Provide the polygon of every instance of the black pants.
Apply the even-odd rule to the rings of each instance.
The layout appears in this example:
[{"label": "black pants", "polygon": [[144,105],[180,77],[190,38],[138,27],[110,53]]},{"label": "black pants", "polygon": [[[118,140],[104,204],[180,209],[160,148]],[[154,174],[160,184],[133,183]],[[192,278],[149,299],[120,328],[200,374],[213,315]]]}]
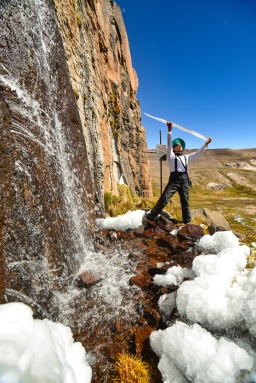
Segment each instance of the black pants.
[{"label": "black pants", "polygon": [[163,209],[167,204],[175,193],[178,192],[180,199],[181,206],[182,210],[182,218],[184,223],[189,223],[191,220],[191,216],[189,202],[189,192],[188,177],[187,173],[175,172],[170,174],[168,183],[165,188],[161,196],[155,206],[150,213],[154,216],[157,216]]}]

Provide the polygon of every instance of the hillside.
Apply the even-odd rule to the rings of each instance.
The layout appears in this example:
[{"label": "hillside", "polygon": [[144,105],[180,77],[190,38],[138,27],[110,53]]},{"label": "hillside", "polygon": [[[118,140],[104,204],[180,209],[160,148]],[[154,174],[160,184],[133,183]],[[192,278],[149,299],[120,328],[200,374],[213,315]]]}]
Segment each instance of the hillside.
[{"label": "hillside", "polygon": [[[256,210],[256,148],[250,149],[209,149],[198,159],[189,165],[189,174],[193,184],[190,195],[191,209],[195,209],[200,207],[204,207],[221,212],[229,222],[232,228],[253,238],[256,234],[256,220],[255,216]],[[157,158],[155,150],[149,150],[150,165],[154,194],[159,196],[160,188],[160,164]],[[169,172],[167,161],[162,161],[163,190],[168,180]],[[174,196],[174,201],[178,201],[178,196]],[[188,150],[185,153],[191,152],[195,150]]]}]

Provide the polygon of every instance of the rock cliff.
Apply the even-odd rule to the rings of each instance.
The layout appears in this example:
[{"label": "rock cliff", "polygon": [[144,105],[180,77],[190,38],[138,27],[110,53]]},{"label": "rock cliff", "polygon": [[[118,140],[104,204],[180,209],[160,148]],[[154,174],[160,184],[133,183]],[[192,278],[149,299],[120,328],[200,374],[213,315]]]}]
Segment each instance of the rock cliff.
[{"label": "rock cliff", "polygon": [[104,191],[111,191],[117,194],[117,183],[121,181],[127,184],[136,194],[148,197],[152,196],[145,131],[141,124],[140,104],[136,97],[138,86],[138,79],[135,71],[132,66],[128,40],[120,8],[116,3],[109,0],[91,0],[87,1],[67,0],[54,0],[59,26],[65,49],[67,62],[86,141],[89,163],[92,175],[92,182],[95,186],[100,201],[102,201]]}]

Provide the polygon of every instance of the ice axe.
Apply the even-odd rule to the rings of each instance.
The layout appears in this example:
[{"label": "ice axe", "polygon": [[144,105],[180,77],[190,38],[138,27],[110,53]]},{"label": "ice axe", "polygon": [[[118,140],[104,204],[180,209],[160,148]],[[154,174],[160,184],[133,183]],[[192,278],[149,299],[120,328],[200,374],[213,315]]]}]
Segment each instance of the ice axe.
[{"label": "ice axe", "polygon": [[[195,136],[204,140],[206,140],[209,138],[205,136],[192,130],[179,125],[172,122],[172,125],[176,128],[183,131],[191,134]],[[143,113],[147,116],[151,118],[159,121],[165,124],[167,124],[168,121],[157,117],[155,117],[146,113]]]}]

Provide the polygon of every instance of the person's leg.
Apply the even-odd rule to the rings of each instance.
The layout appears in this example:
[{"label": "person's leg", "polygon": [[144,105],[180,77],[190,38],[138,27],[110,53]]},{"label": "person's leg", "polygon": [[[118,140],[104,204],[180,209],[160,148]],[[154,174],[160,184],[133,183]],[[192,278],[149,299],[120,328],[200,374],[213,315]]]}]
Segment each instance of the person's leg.
[{"label": "person's leg", "polygon": [[171,198],[179,188],[180,186],[180,178],[176,176],[171,174],[168,183],[165,188],[162,194],[154,207],[151,211],[147,216],[148,219],[153,219],[157,217],[170,200]]},{"label": "person's leg", "polygon": [[178,191],[180,199],[182,211],[182,218],[184,223],[186,224],[190,222],[191,222],[191,217],[189,199],[189,188],[187,175],[184,173],[182,176],[182,180],[181,185]]}]

